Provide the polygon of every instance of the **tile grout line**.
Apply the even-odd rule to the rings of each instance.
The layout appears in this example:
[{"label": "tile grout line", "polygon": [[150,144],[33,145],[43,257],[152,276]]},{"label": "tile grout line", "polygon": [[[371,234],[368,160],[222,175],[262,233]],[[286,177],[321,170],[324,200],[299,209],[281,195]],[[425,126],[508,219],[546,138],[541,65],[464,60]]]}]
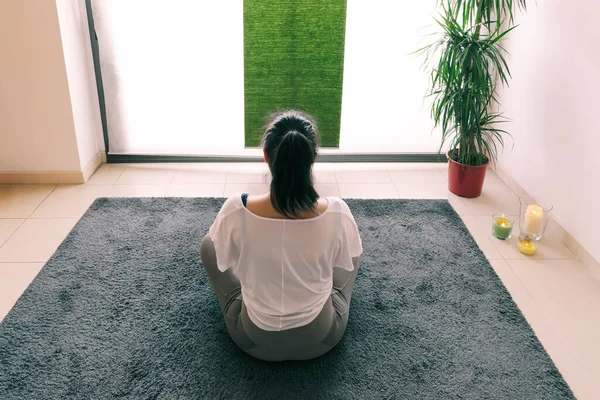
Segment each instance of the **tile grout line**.
[{"label": "tile grout line", "polygon": [[225,197],[225,194],[228,183],[230,172],[227,170],[226,169],[225,183],[221,192],[221,197]]},{"label": "tile grout line", "polygon": [[399,191],[397,186],[394,182],[391,175],[387,169],[386,171],[385,171],[387,175],[390,180],[391,183],[394,188],[395,193],[396,191],[397,198],[401,199],[400,191]]},{"label": "tile grout line", "polygon": [[[586,379],[590,379],[590,374],[591,372],[581,360],[580,358],[571,346],[569,341],[565,340],[561,334],[557,331],[554,325],[554,321],[548,320],[544,320],[544,321],[553,334],[554,334],[560,343],[561,347],[566,350],[567,354],[571,357],[577,362],[579,369],[585,373]],[[536,337],[550,356],[552,360],[549,349],[547,348],[537,335],[536,333]],[[561,374],[564,374],[560,371],[559,364],[554,359],[553,361]],[[531,329],[535,332],[535,331],[530,324]],[[569,384],[569,381],[564,380]]]},{"label": "tile grout line", "polygon": [[557,323],[568,322],[600,322],[600,318],[592,319],[553,319],[549,318],[548,320],[547,318],[547,322]]},{"label": "tile grout line", "polygon": [[177,170],[176,169],[172,169],[172,174],[168,184],[164,186],[166,186],[165,190],[163,193],[163,197],[168,197],[169,189],[172,187],[175,175],[176,175]]},{"label": "tile grout line", "polygon": [[113,182],[112,186],[118,185],[117,184],[117,183],[126,170],[128,167],[129,169],[129,164],[125,164],[124,168],[123,169],[119,174],[119,175],[115,181]]},{"label": "tile grout line", "polygon": [[68,216],[46,216],[44,217],[32,217],[27,219],[30,220],[28,219],[39,221],[39,220],[58,219],[78,219],[78,220],[82,217]]},{"label": "tile grout line", "polygon": [[[538,301],[531,292],[527,286],[520,277],[516,270],[515,270],[511,264],[510,260],[505,259],[504,261],[507,263],[514,276],[516,277],[519,282],[526,291],[527,293],[531,298],[539,309],[544,318],[543,317],[543,321],[548,321],[548,319],[545,311],[544,310],[543,305],[538,302]],[[522,260],[511,260],[514,261],[524,261]],[[545,262],[550,261],[552,260],[543,260]],[[504,257],[502,254],[501,255]]]},{"label": "tile grout line", "polygon": [[46,261],[0,261],[0,266],[3,264],[46,264],[49,259],[44,260]]},{"label": "tile grout line", "polygon": [[60,185],[55,185],[50,192],[46,195],[42,201],[40,201],[36,208],[34,208],[27,218],[25,218],[19,227],[8,237],[0,247],[4,246],[17,231],[28,221],[31,219],[36,219],[38,218],[33,218],[33,215],[42,205],[58,187]]},{"label": "tile grout line", "polygon": [[[1,243],[0,244],[0,248],[2,248],[16,233],[24,224],[28,219],[29,218],[24,218],[26,219],[22,219],[22,221],[16,229]],[[21,219],[19,218],[13,218],[16,219]]]},{"label": "tile grout line", "polygon": [[390,173],[387,169],[383,169],[386,174],[390,182],[393,187],[397,197],[397,199],[401,199],[401,196],[399,191],[395,183],[394,182]]},{"label": "tile grout line", "polygon": [[342,192],[340,187],[339,184],[337,177],[337,176],[334,165],[333,167],[332,165],[332,170],[334,177],[335,182],[339,195],[340,200],[342,197]]},{"label": "tile grout line", "polygon": [[[27,221],[31,219],[36,219],[32,217],[35,212],[48,198],[58,187],[58,185],[55,185],[51,191],[47,194],[41,202],[39,202],[38,206],[30,213],[28,217],[24,218],[23,221],[17,228],[0,246],[0,248],[4,246],[20,229]],[[21,218],[16,218],[19,219]]]},{"label": "tile grout line", "polygon": [[38,205],[30,214],[26,219],[27,220],[29,220],[33,215],[41,206],[56,189],[57,189],[59,185],[55,185],[48,195],[47,194],[44,198]]}]

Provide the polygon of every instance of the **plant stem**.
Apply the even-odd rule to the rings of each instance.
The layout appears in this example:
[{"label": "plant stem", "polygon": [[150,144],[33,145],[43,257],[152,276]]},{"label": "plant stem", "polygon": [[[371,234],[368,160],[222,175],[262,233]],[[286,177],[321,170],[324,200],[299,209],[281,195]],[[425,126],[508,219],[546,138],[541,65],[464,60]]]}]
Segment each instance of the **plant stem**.
[{"label": "plant stem", "polygon": [[[483,4],[484,0],[479,0],[477,8],[476,20],[475,21],[476,29],[474,35],[474,39],[479,39],[480,35],[481,27],[481,22],[483,18]],[[468,137],[465,141],[466,143],[466,147],[465,156],[471,154],[471,145],[473,145],[471,142],[471,135],[468,135]],[[462,162],[466,164],[473,161],[465,158]],[[472,63],[469,67],[469,70],[472,70]],[[463,152],[459,149],[459,155]]]},{"label": "plant stem", "polygon": [[475,23],[476,27],[476,30],[474,35],[475,39],[479,39],[481,27],[481,23],[483,16],[483,0],[480,0],[478,5],[476,19]]},{"label": "plant stem", "polygon": [[[479,39],[481,27],[481,23],[483,16],[483,0],[479,0],[478,6],[477,7],[477,11],[475,23],[476,29],[474,35],[474,39]],[[465,140],[466,150],[458,148],[459,158],[464,154],[465,156],[465,159],[460,161],[466,164],[468,164],[470,160],[466,160],[466,155],[471,154],[471,131]],[[472,68],[472,61],[469,66],[469,71],[472,71],[473,67]]]}]

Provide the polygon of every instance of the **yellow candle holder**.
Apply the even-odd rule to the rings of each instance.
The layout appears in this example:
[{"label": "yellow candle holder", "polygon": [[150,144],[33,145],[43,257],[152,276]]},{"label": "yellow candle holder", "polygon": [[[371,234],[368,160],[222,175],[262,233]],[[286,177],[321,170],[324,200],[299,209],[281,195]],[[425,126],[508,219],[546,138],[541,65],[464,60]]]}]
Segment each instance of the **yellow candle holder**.
[{"label": "yellow candle holder", "polygon": [[535,234],[525,233],[521,233],[518,239],[517,243],[517,247],[519,251],[523,254],[528,255],[535,255],[537,248],[537,238]]}]

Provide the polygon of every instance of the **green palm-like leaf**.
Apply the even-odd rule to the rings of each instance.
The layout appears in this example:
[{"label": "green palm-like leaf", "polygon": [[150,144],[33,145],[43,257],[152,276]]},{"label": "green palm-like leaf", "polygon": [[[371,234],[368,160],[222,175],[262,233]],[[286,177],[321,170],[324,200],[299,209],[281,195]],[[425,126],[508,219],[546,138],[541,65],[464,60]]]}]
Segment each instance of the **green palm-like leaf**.
[{"label": "green palm-like leaf", "polygon": [[440,127],[442,132],[441,152],[445,144],[450,145],[450,150],[459,162],[470,165],[483,165],[489,160],[496,161],[498,145],[504,146],[504,135],[508,135],[507,131],[497,128],[498,124],[506,121],[501,114],[492,112],[492,104],[498,102],[496,96],[496,80],[505,85],[511,77],[505,51],[500,42],[515,28],[513,8],[526,9],[526,0],[439,0],[443,11],[436,21],[442,30],[442,34],[430,44],[416,51],[424,55],[426,65],[430,66],[431,87],[428,95],[433,98],[431,115],[436,127]]}]

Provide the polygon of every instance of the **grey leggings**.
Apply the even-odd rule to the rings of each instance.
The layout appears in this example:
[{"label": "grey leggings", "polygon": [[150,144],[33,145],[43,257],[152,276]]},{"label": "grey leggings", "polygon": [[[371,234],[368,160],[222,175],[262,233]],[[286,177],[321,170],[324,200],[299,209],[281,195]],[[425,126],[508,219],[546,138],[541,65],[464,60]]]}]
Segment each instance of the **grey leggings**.
[{"label": "grey leggings", "polygon": [[282,331],[266,331],[259,328],[250,320],[241,295],[241,286],[239,281],[230,270],[223,272],[218,270],[213,242],[208,235],[201,242],[201,259],[222,311],[224,315],[226,327],[231,337],[238,347],[255,358],[267,361],[302,360],[312,359],[320,356],[332,349],[341,339],[347,326],[350,301],[355,279],[358,269],[358,258],[353,259],[354,270],[350,272],[339,268],[334,268],[333,279],[333,286],[331,295],[315,320],[304,326]]}]

